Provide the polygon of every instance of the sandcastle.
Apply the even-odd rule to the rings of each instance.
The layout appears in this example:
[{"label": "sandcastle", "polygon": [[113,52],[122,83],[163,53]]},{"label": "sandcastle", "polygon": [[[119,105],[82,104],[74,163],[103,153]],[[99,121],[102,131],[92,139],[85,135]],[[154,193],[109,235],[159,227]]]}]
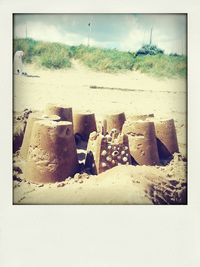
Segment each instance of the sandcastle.
[{"label": "sandcastle", "polygon": [[71,122],[64,121],[40,120],[34,123],[30,140],[30,143],[27,155],[27,161],[25,166],[24,175],[26,179],[36,183],[39,182],[46,183],[60,181],[65,180],[69,176],[73,176],[78,170],[78,160],[73,132],[73,127]]},{"label": "sandcastle", "polygon": [[164,159],[169,157],[172,156],[173,153],[178,152],[179,152],[177,137],[176,132],[174,121],[173,119],[166,119],[168,120],[163,120],[157,121],[155,122],[156,138],[157,136],[158,149],[160,157],[160,158],[164,158]]},{"label": "sandcastle", "polygon": [[116,166],[123,164],[131,164],[131,160],[129,148],[129,144],[127,135],[123,134],[118,134],[116,137],[116,131],[112,131],[110,135],[108,134],[105,136],[100,133],[95,132],[91,133],[88,143],[87,149],[87,153],[85,165],[86,168],[89,168],[92,174],[98,174],[103,172]]},{"label": "sandcastle", "polygon": [[89,136],[92,132],[97,130],[95,115],[94,113],[88,112],[75,112],[73,115],[74,133],[75,135],[79,135],[84,141],[88,141]]},{"label": "sandcastle", "polygon": [[50,103],[46,105],[45,114],[50,116],[53,115],[58,115],[61,119],[63,121],[68,121],[73,122],[72,112],[72,108],[71,107],[59,104],[54,104]]},{"label": "sandcastle", "polygon": [[23,139],[22,145],[20,151],[20,155],[22,159],[26,159],[30,142],[31,135],[32,133],[32,129],[35,121],[41,120],[45,120],[47,119],[55,121],[59,121],[60,119],[60,117],[56,115],[51,115],[48,116],[40,112],[34,112],[36,113],[31,113],[28,118],[26,127],[25,132]]},{"label": "sandcastle", "polygon": [[29,116],[20,152],[21,158],[26,161],[24,168],[24,174],[26,179],[36,183],[41,182],[43,183],[61,181],[65,179],[69,176],[72,176],[79,171],[78,155],[77,154],[72,121],[72,108],[57,104],[48,104],[44,113],[40,112],[33,113]]},{"label": "sandcastle", "polygon": [[130,150],[131,155],[136,163],[140,165],[155,165],[159,164],[159,157],[156,139],[154,123],[149,121],[144,121],[140,120],[142,121],[126,121],[123,126],[122,132],[128,135]]},{"label": "sandcastle", "polygon": [[125,114],[124,112],[120,112],[122,113],[118,113],[110,114],[106,115],[103,120],[103,129],[104,133],[109,133],[112,129],[116,129],[117,131],[121,132],[123,125],[126,119]]},{"label": "sandcastle", "polygon": [[179,151],[174,120],[155,120],[154,114],[133,114],[127,117],[122,113],[109,114],[104,117],[101,124],[102,128],[97,132],[97,128],[95,114],[91,112],[78,112],[72,113],[72,108],[64,105],[54,104],[47,104],[44,114],[41,112],[31,113],[28,119],[20,153],[21,158],[25,161],[24,176],[27,180],[37,183],[47,183],[65,180],[67,177],[72,176],[79,171],[79,166],[77,150],[75,140],[76,135],[80,136],[82,140],[88,142],[84,168],[94,174],[98,174],[121,164],[144,165],[159,165],[161,160],[170,156],[174,153]]}]

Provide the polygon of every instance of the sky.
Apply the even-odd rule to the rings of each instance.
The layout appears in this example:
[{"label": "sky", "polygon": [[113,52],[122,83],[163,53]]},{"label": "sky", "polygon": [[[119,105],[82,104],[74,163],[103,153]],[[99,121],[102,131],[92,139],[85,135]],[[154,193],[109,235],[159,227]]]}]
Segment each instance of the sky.
[{"label": "sky", "polygon": [[143,44],[150,42],[150,33],[152,28],[152,44],[156,45],[167,53],[171,53],[186,54],[186,15],[176,14],[23,14],[16,14],[14,17],[14,37],[25,38],[27,33],[27,37],[38,40],[64,43],[70,45],[77,45],[81,44],[93,46],[105,48],[115,48],[124,51],[136,52]]}]

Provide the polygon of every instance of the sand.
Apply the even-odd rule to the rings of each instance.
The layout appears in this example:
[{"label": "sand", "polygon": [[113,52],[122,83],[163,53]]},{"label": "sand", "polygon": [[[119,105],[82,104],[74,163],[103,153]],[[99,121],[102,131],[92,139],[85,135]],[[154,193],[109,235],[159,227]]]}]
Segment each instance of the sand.
[{"label": "sand", "polygon": [[[51,70],[39,69],[33,65],[26,65],[25,69],[28,74],[40,76],[38,77],[28,77],[15,75],[14,80],[14,111],[20,112],[27,108],[33,110],[44,110],[47,103],[59,103],[72,106],[74,110],[89,111],[94,112],[98,122],[107,113],[124,111],[127,117],[132,114],[153,113],[156,118],[174,118],[176,127],[180,153],[175,155],[175,158],[165,166],[118,166],[97,176],[89,175],[85,173],[81,175],[75,175],[75,178],[67,179],[62,183],[50,184],[42,184],[36,185],[26,181],[26,179],[18,168],[23,165],[16,153],[14,159],[15,162],[13,199],[15,204],[181,204],[185,203],[186,181],[186,83],[185,79],[160,79],[153,77],[134,71],[130,71],[116,74],[112,74],[97,72],[90,70],[74,60],[72,69],[66,70]],[[115,89],[104,89],[102,88],[117,88]],[[77,150],[80,152],[86,152],[83,150]],[[104,87],[99,89],[96,87]]]}]

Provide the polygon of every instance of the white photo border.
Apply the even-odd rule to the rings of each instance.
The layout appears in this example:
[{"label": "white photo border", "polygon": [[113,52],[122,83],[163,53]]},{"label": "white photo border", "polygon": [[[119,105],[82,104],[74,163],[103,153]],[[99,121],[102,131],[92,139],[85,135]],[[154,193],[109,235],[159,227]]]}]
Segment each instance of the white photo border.
[{"label": "white photo border", "polygon": [[[1,55],[0,74],[1,100],[0,104],[1,112],[1,136],[0,141],[2,156],[1,164],[0,203],[0,266],[5,267],[80,267],[122,267],[154,267],[158,266],[167,267],[184,267],[200,265],[199,247],[200,233],[200,199],[199,195],[200,181],[198,174],[200,140],[199,135],[199,126],[198,121],[200,92],[199,65],[199,55],[200,39],[198,26],[200,22],[199,10],[200,4],[197,0],[188,1],[184,0],[162,2],[158,0],[147,1],[143,0],[138,1],[130,0],[119,1],[115,0],[106,1],[88,0],[84,1],[78,0],[71,1],[59,0],[53,2],[37,0],[32,1],[0,0],[0,51]],[[115,205],[111,206],[107,205],[102,206],[88,205],[12,205],[12,17],[13,13],[188,13],[188,183],[188,205],[182,206],[169,206]]]}]

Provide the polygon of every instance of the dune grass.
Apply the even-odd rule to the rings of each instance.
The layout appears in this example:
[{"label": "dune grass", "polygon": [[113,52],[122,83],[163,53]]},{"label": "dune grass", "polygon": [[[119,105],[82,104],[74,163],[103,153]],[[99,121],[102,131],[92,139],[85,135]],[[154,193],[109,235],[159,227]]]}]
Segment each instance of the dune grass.
[{"label": "dune grass", "polygon": [[27,39],[15,39],[14,42],[14,52],[18,50],[23,50],[25,53],[24,59],[25,63],[31,63],[33,62],[40,66],[41,66],[52,69],[56,69],[67,68],[71,67],[70,55],[69,50],[69,46],[63,44],[38,41],[29,38]]},{"label": "dune grass", "polygon": [[163,54],[153,55],[143,55],[138,56],[134,53],[126,52],[115,49],[105,49],[81,45],[77,46],[70,46],[63,44],[38,41],[29,38],[27,39],[20,39],[14,39],[13,51],[22,50],[25,52],[24,63],[36,63],[38,66],[53,69],[71,68],[71,61],[72,58],[79,60],[83,64],[92,69],[98,71],[114,73],[131,70],[138,70],[144,73],[159,77],[186,77],[186,69],[187,63],[186,56],[168,55]]},{"label": "dune grass", "polygon": [[75,48],[74,58],[77,59],[87,66],[93,69],[98,71],[113,72],[119,72],[125,70],[132,70],[134,63],[134,58],[130,53],[126,52],[119,51],[115,49],[104,49],[92,47],[88,47],[81,45]]},{"label": "dune grass", "polygon": [[134,70],[139,70],[143,73],[148,73],[154,76],[161,77],[168,77],[168,78],[177,76],[178,77],[186,77],[186,73],[187,69],[186,65],[187,59],[186,61],[186,56],[179,56],[159,55],[148,55],[146,56],[142,56],[136,57],[134,65]]},{"label": "dune grass", "polygon": [[36,60],[39,64],[40,65],[50,69],[56,69],[69,68],[71,67],[71,63],[69,53],[69,48],[66,46],[62,44],[56,43],[46,43],[41,42],[37,43],[34,49],[34,53],[37,58],[37,60]]}]

